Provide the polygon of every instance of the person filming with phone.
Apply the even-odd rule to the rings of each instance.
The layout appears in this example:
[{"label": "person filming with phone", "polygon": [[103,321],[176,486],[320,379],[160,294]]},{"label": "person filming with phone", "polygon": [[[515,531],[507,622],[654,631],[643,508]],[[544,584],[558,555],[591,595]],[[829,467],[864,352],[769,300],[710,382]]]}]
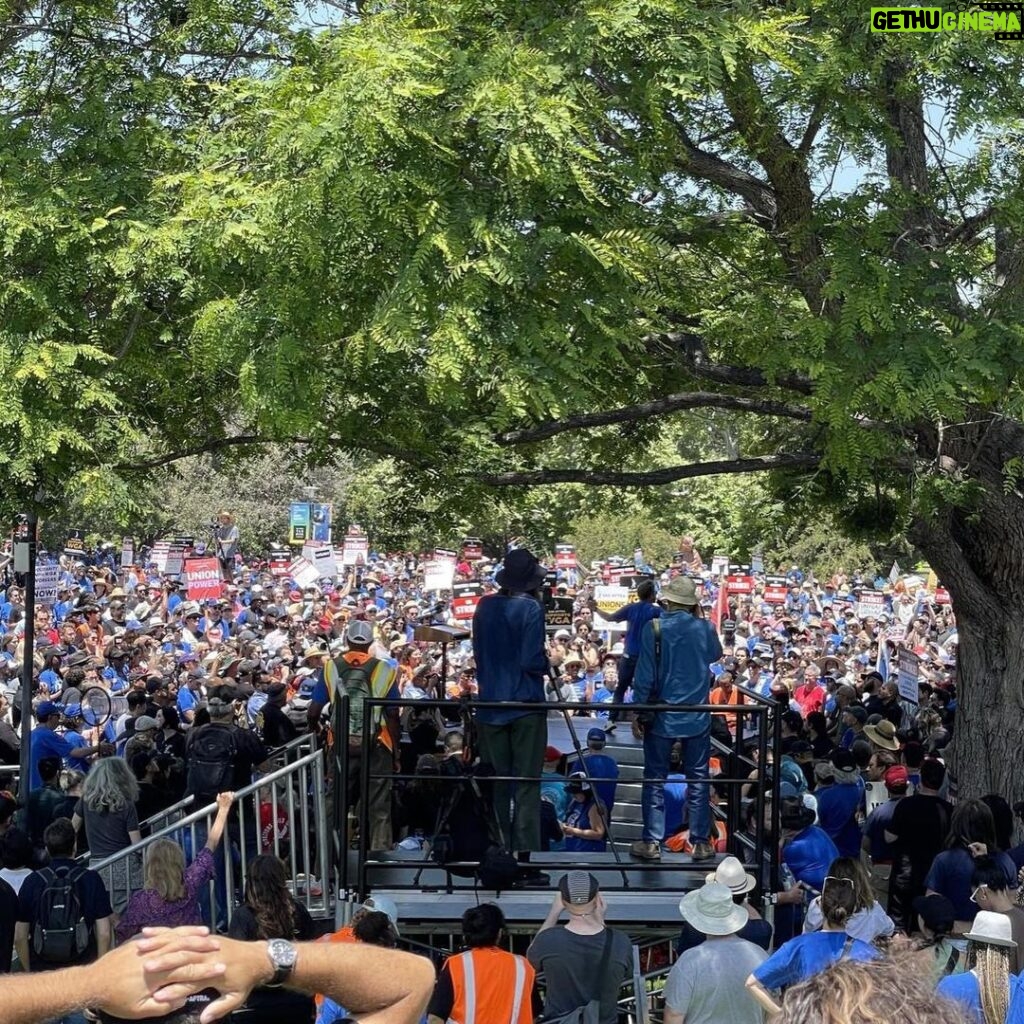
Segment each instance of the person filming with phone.
[{"label": "person filming with phone", "polygon": [[[665,611],[661,618],[648,621],[641,631],[639,655],[633,684],[635,704],[662,703],[683,705],[708,704],[710,687],[710,665],[722,658],[723,648],[712,624],[703,618],[695,580],[680,575],[661,588],[659,600]],[[709,712],[678,711],[638,712],[633,723],[634,734],[644,742],[644,760],[642,800],[643,838],[631,845],[631,856],[646,860],[659,860],[665,834],[664,789],[673,743],[682,743],[682,769],[686,776],[692,861],[711,860],[715,854],[710,842],[709,762],[711,721]]]}]

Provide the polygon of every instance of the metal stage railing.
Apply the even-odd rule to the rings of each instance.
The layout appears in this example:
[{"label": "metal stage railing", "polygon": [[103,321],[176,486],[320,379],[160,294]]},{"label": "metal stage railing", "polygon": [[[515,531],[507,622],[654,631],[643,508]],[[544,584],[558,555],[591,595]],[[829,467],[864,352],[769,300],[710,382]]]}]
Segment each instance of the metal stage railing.
[{"label": "metal stage railing", "polygon": [[[731,746],[712,738],[712,752],[722,756],[725,771],[707,782],[727,794],[724,810],[718,817],[726,822],[728,851],[738,857],[757,879],[763,892],[776,892],[780,887],[778,854],[767,838],[779,836],[779,771],[773,771],[766,778],[770,752],[778,763],[781,739],[781,705],[746,688],[739,688],[747,704],[728,705],[727,714],[736,716],[735,736]],[[394,783],[410,782],[419,776],[400,773],[370,773],[367,757],[359,757],[358,840],[355,880],[351,876],[348,855],[347,824],[350,807],[346,786],[333,785],[334,843],[339,899],[363,900],[369,891],[368,876],[399,867],[407,871],[416,861],[391,861],[377,857],[369,847],[369,795],[372,781],[386,779]],[[537,703],[434,700],[428,699],[391,701],[367,697],[364,702],[361,750],[370,751],[376,739],[375,708],[434,708],[446,712],[458,707],[464,724],[472,731],[474,710],[485,709],[517,710],[545,715],[552,711],[563,712],[579,763],[591,782],[615,781],[588,774],[585,756],[586,748],[578,739],[569,714],[595,711],[595,705],[576,702]],[[572,867],[620,874],[621,886],[601,885],[607,890],[645,892],[643,884],[631,886],[630,875],[644,876],[652,873],[705,874],[707,863],[694,864],[688,857],[669,855],[656,862],[638,862],[621,853],[614,836],[614,821],[606,821],[607,842],[615,864],[586,853],[573,853]],[[664,712],[723,713],[723,705],[650,703],[642,704],[603,703],[600,711],[618,708],[626,712]],[[480,861],[433,862],[425,848],[422,865],[446,872],[446,892],[475,889],[475,879],[469,876],[463,886],[453,882],[453,873],[473,875]],[[352,759],[346,742],[334,742],[332,758],[333,779],[348,779]],[[744,836],[741,827],[741,787],[750,785],[754,825],[752,836]],[[349,708],[346,696],[332,707],[333,737],[345,737]],[[478,780],[482,785],[550,781],[550,776],[521,777],[489,775]],[[566,870],[566,862],[531,853],[529,868]],[[377,888],[420,890],[418,874],[412,882],[397,879]],[[442,784],[464,784],[466,777],[439,775],[431,779]],[[756,741],[756,761],[743,752],[744,739]],[[739,775],[741,764],[759,770],[755,780]],[[664,780],[644,780],[643,785],[666,785]],[[766,802],[770,805],[769,822],[765,822]]]}]

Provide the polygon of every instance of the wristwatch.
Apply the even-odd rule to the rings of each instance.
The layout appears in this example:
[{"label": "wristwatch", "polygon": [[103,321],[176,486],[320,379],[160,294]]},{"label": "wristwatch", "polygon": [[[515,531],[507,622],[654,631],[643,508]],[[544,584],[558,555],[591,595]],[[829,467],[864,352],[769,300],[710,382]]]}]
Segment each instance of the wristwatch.
[{"label": "wristwatch", "polygon": [[266,987],[280,987],[287,981],[293,972],[297,961],[298,953],[294,944],[285,939],[270,939],[267,944],[267,954],[274,971],[272,979],[266,983]]}]

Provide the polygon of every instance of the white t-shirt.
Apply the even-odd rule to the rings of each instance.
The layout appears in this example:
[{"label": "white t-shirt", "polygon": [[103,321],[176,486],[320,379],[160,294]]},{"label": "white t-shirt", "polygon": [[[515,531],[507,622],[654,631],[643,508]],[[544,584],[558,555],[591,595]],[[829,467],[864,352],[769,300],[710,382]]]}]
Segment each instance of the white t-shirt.
[{"label": "white t-shirt", "polygon": [[763,1012],[745,987],[746,980],[753,970],[767,959],[767,953],[759,947],[735,935],[719,938],[709,938],[703,943],[684,952],[670,971],[664,992],[666,1008],[684,1016],[685,1024],[763,1024]]},{"label": "white t-shirt", "polygon": [[[892,936],[895,930],[894,923],[879,903],[875,901],[870,908],[858,911],[852,915],[847,924],[846,932],[849,936],[867,943],[872,942],[875,938]],[[823,917],[820,907],[820,897],[816,897],[808,906],[803,927],[804,933],[821,930],[823,926]]]},{"label": "white t-shirt", "polygon": [[10,869],[4,868],[0,870],[0,878],[9,884],[16,894],[19,893],[22,883],[32,872],[32,868],[14,869]]}]

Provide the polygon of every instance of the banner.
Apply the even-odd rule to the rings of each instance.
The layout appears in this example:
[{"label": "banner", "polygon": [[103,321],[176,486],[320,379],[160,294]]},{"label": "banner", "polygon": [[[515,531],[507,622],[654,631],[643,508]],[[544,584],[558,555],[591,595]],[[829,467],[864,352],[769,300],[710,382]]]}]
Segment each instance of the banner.
[{"label": "banner", "polygon": [[608,566],[607,574],[610,584],[629,587],[625,580],[636,575],[636,567],[628,563],[628,565]]},{"label": "banner", "polygon": [[571,629],[573,622],[573,608],[574,602],[572,598],[564,597],[554,597],[545,608],[545,627],[547,632],[551,633],[559,629]]},{"label": "banner", "polygon": [[877,619],[885,610],[885,599],[882,593],[871,591],[862,591],[859,596],[857,606],[857,615],[859,619],[873,618]]},{"label": "banner", "polygon": [[133,539],[129,537],[125,537],[122,542],[120,564],[122,568],[129,568],[134,564],[135,552],[135,548]]},{"label": "banner", "polygon": [[727,582],[723,581],[719,587],[711,613],[710,617],[712,624],[717,632],[721,633],[723,628],[722,624],[728,619],[728,602],[729,586]]},{"label": "banner", "polygon": [[934,603],[940,605],[947,605],[951,604],[951,598],[949,592],[945,589],[936,585],[934,595]]},{"label": "banner", "polygon": [[424,583],[422,588],[426,591],[442,591],[451,590],[453,586],[455,563],[447,560],[432,559],[423,563]]},{"label": "banner", "polygon": [[320,577],[318,569],[305,557],[299,556],[292,561],[289,567],[288,574],[298,587],[304,589],[318,584]]},{"label": "banner", "polygon": [[774,575],[767,577],[763,594],[763,599],[766,603],[775,604],[784,604],[787,598],[788,592],[788,585],[785,577]]},{"label": "banner", "polygon": [[897,685],[900,698],[916,705],[919,701],[918,685],[919,673],[919,657],[911,650],[904,648],[900,648],[898,653],[897,666]]},{"label": "banner", "polygon": [[457,553],[455,550],[438,548],[434,550],[433,561],[450,562],[454,565],[457,561]]},{"label": "banner", "polygon": [[462,558],[468,561],[475,561],[483,558],[483,547],[480,538],[466,538],[463,543],[462,548]]},{"label": "banner", "polygon": [[754,578],[750,575],[732,574],[726,577],[729,593],[734,594],[749,594],[753,593],[754,587]]},{"label": "banner", "polygon": [[368,562],[369,548],[368,538],[364,535],[349,534],[343,539],[342,556],[342,564],[352,566],[364,565]]},{"label": "banner", "polygon": [[472,619],[479,601],[483,595],[484,589],[482,584],[474,582],[453,583],[451,607],[453,617],[460,621],[468,621]]},{"label": "banner", "polygon": [[152,562],[156,567],[158,572],[168,577],[179,577],[183,570],[184,556],[184,550],[181,545],[173,541],[162,540],[155,543],[150,556]]},{"label": "banner", "polygon": [[290,503],[289,510],[289,529],[288,544],[293,545],[302,545],[311,539],[311,527],[312,511],[310,503]]},{"label": "banner", "polygon": [[61,570],[58,563],[43,563],[37,562],[35,570],[35,581],[34,592],[37,605],[46,605],[51,606],[55,604],[57,599],[58,582]]},{"label": "banner", "polygon": [[65,554],[77,557],[82,555],[85,550],[85,534],[83,530],[69,530],[65,543],[64,550]]},{"label": "banner", "polygon": [[337,567],[334,550],[330,545],[307,545],[303,546],[302,556],[316,568],[320,577],[330,577],[336,575]]},{"label": "banner", "polygon": [[597,608],[593,618],[594,628],[602,630],[619,631],[624,631],[626,627],[625,623],[612,622],[605,619],[601,613],[611,614],[629,602],[631,594],[627,587],[615,585],[599,585],[594,588],[594,598]]},{"label": "banner", "polygon": [[557,569],[572,569],[577,566],[577,562],[575,548],[574,544],[563,543],[555,545],[555,563]]},{"label": "banner", "polygon": [[311,518],[312,540],[322,545],[331,543],[332,516],[333,508],[331,504],[319,503],[312,503],[311,508]]},{"label": "banner", "polygon": [[222,582],[218,558],[198,558],[185,560],[184,568],[188,600],[193,601],[201,601],[220,598],[222,591]]}]

